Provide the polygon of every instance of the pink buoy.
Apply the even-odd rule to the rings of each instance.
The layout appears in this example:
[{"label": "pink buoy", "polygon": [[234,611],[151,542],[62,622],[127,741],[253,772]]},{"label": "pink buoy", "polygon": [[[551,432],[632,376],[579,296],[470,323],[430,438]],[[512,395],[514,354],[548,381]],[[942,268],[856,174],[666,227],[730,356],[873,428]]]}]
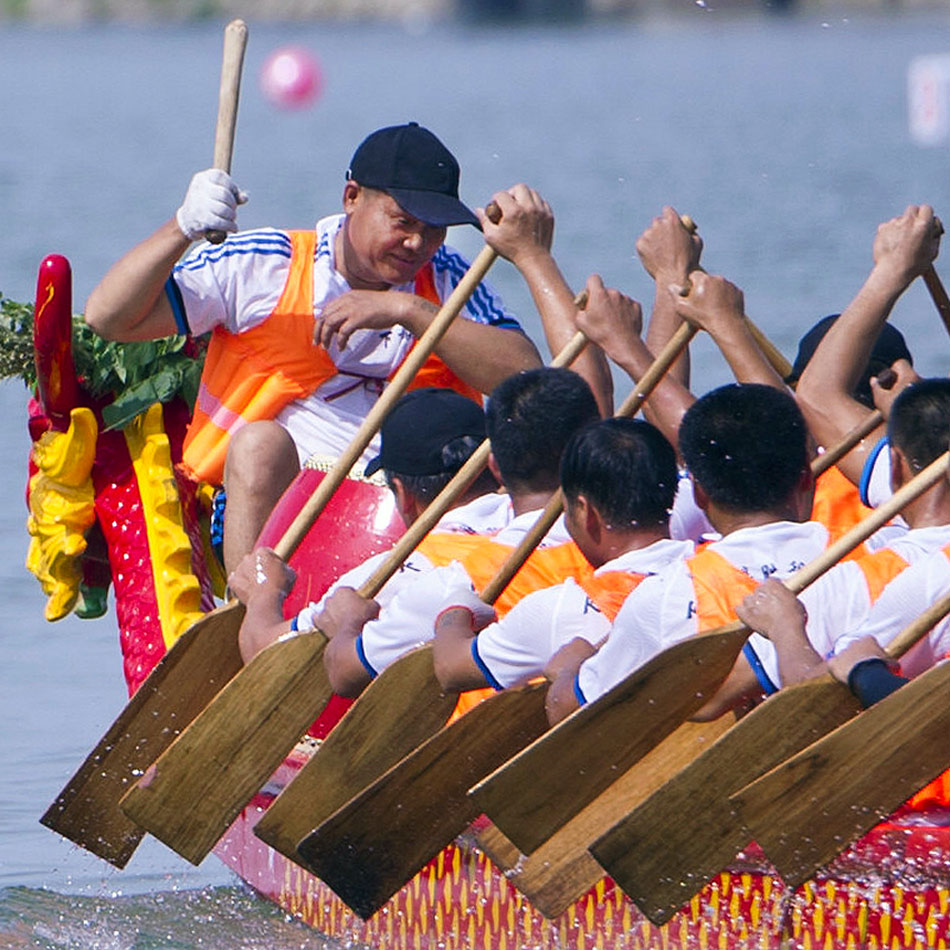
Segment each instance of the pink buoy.
[{"label": "pink buoy", "polygon": [[277,49],[265,60],[260,72],[260,86],[266,98],[276,106],[287,109],[302,108],[312,103],[318,96],[322,88],[322,74],[315,58],[307,51],[299,47],[290,46]]}]

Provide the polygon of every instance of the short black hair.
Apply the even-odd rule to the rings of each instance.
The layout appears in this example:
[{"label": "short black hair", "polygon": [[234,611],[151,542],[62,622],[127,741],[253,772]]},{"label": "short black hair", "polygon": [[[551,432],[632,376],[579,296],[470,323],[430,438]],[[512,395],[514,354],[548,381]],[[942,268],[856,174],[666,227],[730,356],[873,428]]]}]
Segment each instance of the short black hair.
[{"label": "short black hair", "polygon": [[600,417],[595,398],[587,382],[575,372],[567,369],[545,367],[518,373],[502,381],[491,393],[486,409],[486,426],[491,448],[505,484],[510,490],[553,491],[558,487],[561,455],[571,435],[582,426]]},{"label": "short black hair", "polygon": [[950,440],[950,378],[929,378],[920,380],[904,389],[893,402],[888,421],[888,435],[890,443],[902,452],[915,473],[920,471],[947,451]]},{"label": "short black hair", "polygon": [[[441,449],[443,471],[432,475],[408,475],[384,468],[384,474],[387,484],[392,489],[392,478],[398,477],[406,491],[412,496],[427,504],[439,494],[481,444],[482,440],[470,435],[455,438],[446,443]],[[472,482],[467,494],[489,493],[497,490],[498,486],[494,476],[486,469]]]},{"label": "short black hair", "polygon": [[680,451],[689,470],[711,501],[728,511],[769,512],[788,499],[808,461],[807,430],[801,411],[791,395],[765,384],[727,384],[709,392],[694,403],[683,417],[679,432]]},{"label": "short black hair", "polygon": [[572,436],[563,454],[561,465],[561,486],[566,499],[573,502],[582,493],[611,527],[624,528],[667,526],[676,490],[678,474],[675,452],[664,436],[649,422],[624,418],[612,418],[589,424]]}]

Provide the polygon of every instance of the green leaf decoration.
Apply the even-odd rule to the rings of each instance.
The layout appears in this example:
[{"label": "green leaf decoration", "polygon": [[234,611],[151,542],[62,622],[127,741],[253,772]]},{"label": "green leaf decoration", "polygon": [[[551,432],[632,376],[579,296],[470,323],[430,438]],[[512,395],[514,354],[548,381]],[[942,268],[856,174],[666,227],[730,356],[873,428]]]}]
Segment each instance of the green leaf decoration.
[{"label": "green leaf decoration", "polygon": [[[102,407],[102,417],[107,429],[122,428],[155,402],[167,403],[178,397],[185,400],[189,408],[194,408],[208,337],[194,339],[178,335],[151,341],[119,343],[102,339],[86,325],[80,314],[73,317],[72,353],[77,375],[85,392],[95,400],[108,403]],[[33,353],[33,305],[6,299],[0,292],[0,379],[19,378],[32,390],[36,384],[36,372]]]}]

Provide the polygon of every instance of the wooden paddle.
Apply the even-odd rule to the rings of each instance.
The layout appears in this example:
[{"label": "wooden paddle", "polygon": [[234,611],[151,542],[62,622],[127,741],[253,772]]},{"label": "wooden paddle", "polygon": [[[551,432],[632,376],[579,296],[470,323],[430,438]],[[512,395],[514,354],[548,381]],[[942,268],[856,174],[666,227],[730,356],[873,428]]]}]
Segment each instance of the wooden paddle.
[{"label": "wooden paddle", "polygon": [[[292,860],[298,862],[297,845],[300,840],[399,761],[445,725],[456,704],[457,694],[443,691],[434,674],[431,645],[422,646],[396,661],[376,676],[289,785],[281,793],[254,828],[255,835]],[[491,446],[487,438],[452,480],[424,511],[423,532],[403,537],[397,545],[400,564],[430,530],[486,465]],[[480,596],[488,604],[494,603],[551,526],[539,532],[540,519],[532,531],[505,562]],[[569,367],[587,344],[586,337],[579,330],[552,362],[552,367]],[[379,571],[368,582],[378,590],[391,575],[381,576]],[[580,309],[585,308],[588,294],[583,290],[573,302]]]},{"label": "wooden paddle", "polygon": [[[248,801],[258,791],[333,694],[321,662],[326,639],[317,633],[272,644],[252,659],[159,756],[151,755],[152,767],[122,801],[122,809],[130,817],[192,863],[199,863]],[[496,258],[496,252],[486,244],[363,421],[352,442],[298,514],[275,549],[285,560],[294,548],[285,539],[303,537],[319,512],[362,454],[392,406],[400,398]],[[398,544],[378,574],[397,568]],[[379,590],[368,582],[359,591],[370,598]],[[422,537],[405,540],[411,551]]]},{"label": "wooden paddle", "polygon": [[[300,860],[335,891],[346,904],[364,919],[372,915],[445,844],[451,842],[479,813],[467,798],[465,789],[482,774],[484,762],[500,763],[547,728],[544,704],[546,681],[506,690],[493,694],[423,744],[337,812],[299,844]],[[458,754],[460,744],[466,754]]]},{"label": "wooden paddle", "polygon": [[[479,844],[514,885],[548,918],[556,917],[602,878],[605,872],[588,851],[590,845],[613,827],[636,803],[641,802],[688,764],[736,720],[731,712],[712,723],[685,723],[647,755],[528,857],[524,855],[492,824],[478,834]],[[835,462],[882,421],[876,410],[836,446],[812,460],[811,467],[815,477]]]},{"label": "wooden paddle", "polygon": [[[940,663],[792,757],[734,795],[731,801],[749,830],[791,888],[797,887],[950,765],[950,664]],[[950,612],[949,593],[902,631],[885,652],[897,658]]]},{"label": "wooden paddle", "polygon": [[936,272],[932,264],[923,273],[923,278],[946,329],[950,334],[950,300],[942,282]]},{"label": "wooden paddle", "polygon": [[[544,699],[543,688],[519,691],[516,699],[504,699],[510,719],[496,718],[493,712],[498,696],[490,697],[396,764],[364,793],[377,801],[399,802],[400,829],[375,845],[380,854],[385,852],[386,877],[373,877],[373,897],[392,893],[416,873],[425,861],[445,845],[471,821],[472,810],[464,795],[474,776],[484,776],[504,760],[498,758],[497,751],[508,746],[511,723],[536,724]],[[337,852],[356,836],[362,838],[366,848],[372,847],[371,832],[359,829],[359,795],[349,802],[324,826],[318,827],[305,849],[310,867],[316,867],[316,855],[322,850]],[[634,415],[697,331],[686,323],[679,328],[618,411],[618,415]],[[563,509],[563,496],[557,492],[505,566],[507,576],[497,575],[489,587],[503,589],[536,544],[540,541]],[[416,795],[406,796],[404,790],[415,782],[426,783],[432,768],[432,742],[440,749],[438,786],[444,798],[440,820],[429,828],[430,791],[427,786]],[[521,746],[539,734],[533,726],[522,734]],[[397,846],[400,836],[411,831],[414,839],[403,848]],[[472,747],[465,736],[476,730],[483,741]],[[321,875],[332,888],[335,883],[324,875],[338,872],[321,864]],[[354,897],[354,906],[367,907],[363,897]],[[493,591],[487,588],[482,597],[493,596]],[[341,883],[341,890],[356,885]],[[492,730],[501,730],[492,740]]]},{"label": "wooden paddle", "polygon": [[[749,833],[732,809],[729,796],[833,728],[855,716],[861,707],[849,690],[827,674],[783,689],[741,719],[736,726],[705,751],[694,749],[694,760],[652,796],[631,801],[632,812],[593,844],[590,852],[653,923],[663,924],[750,840]],[[948,456],[944,455],[901,489],[888,503],[887,518],[946,475]],[[894,641],[892,648],[898,656],[926,633],[927,627]],[[666,744],[689,740],[674,734]]]},{"label": "wooden paddle", "polygon": [[[225,28],[219,96],[219,103],[214,146],[213,167],[230,173],[237,114],[242,69],[247,40],[248,30],[243,20],[234,19]],[[208,230],[205,236],[211,244],[223,243],[227,236],[226,232],[218,230]]]},{"label": "wooden paddle", "polygon": [[[193,718],[242,666],[236,635],[243,617],[243,608],[233,603],[210,613],[181,636],[144,683],[40,820],[43,824],[120,868],[125,866],[144,834],[118,808],[119,799],[145,767],[170,743],[179,730]],[[240,19],[230,22],[225,29],[213,166],[230,171],[242,65],[247,38],[247,27]]]},{"label": "wooden paddle", "polygon": [[523,855],[493,824],[478,833],[478,844],[512,884],[527,897],[533,907],[549,919],[556,918],[604,877],[604,871],[587,850],[590,843],[627,813],[630,800],[641,800],[669,779],[696,754],[696,748],[705,748],[735,723],[735,715],[731,711],[713,722],[683,724],[675,733],[685,739],[678,745],[662,742],[530,855]]},{"label": "wooden paddle", "polygon": [[[630,675],[597,700],[579,709],[470,792],[478,804],[523,853],[531,853],[606,788],[708,700],[729,672],[750,630],[738,621],[676,643]],[[784,583],[797,594],[894,516],[908,500],[944,475],[948,457],[942,456],[892,497]],[[558,774],[559,782],[536,782],[532,776]]]}]

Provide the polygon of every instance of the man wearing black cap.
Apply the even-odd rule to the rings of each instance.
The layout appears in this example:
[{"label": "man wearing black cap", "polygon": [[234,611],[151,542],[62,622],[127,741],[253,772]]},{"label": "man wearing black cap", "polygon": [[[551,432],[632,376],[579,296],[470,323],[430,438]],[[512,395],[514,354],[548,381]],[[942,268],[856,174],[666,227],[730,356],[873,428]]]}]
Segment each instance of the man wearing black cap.
[{"label": "man wearing black cap", "polygon": [[[204,245],[176,265],[189,243],[211,230],[236,232],[236,208],[247,199],[227,173],[212,168],[194,176],[176,216],[114,265],[90,295],[85,320],[103,337],[120,340],[148,339],[175,333],[213,333],[194,416],[185,444],[183,464],[198,480],[225,485],[229,501],[224,530],[224,560],[230,568],[251,548],[269,512],[304,460],[315,453],[336,457],[347,446],[384,385],[467,269],[466,261],[442,243],[449,224],[482,222],[487,240],[522,271],[539,305],[548,338],[562,340],[573,332],[573,300],[549,253],[554,220],[545,202],[523,185],[495,196],[504,216],[497,225],[468,209],[458,198],[459,163],[430,131],[411,123],[377,130],[360,145],[352,159],[343,192],[343,214],[321,219],[313,231],[256,230],[239,233],[220,246]],[[484,283],[442,340],[417,382],[452,387],[475,399],[512,373],[540,364],[537,349]]]}]

